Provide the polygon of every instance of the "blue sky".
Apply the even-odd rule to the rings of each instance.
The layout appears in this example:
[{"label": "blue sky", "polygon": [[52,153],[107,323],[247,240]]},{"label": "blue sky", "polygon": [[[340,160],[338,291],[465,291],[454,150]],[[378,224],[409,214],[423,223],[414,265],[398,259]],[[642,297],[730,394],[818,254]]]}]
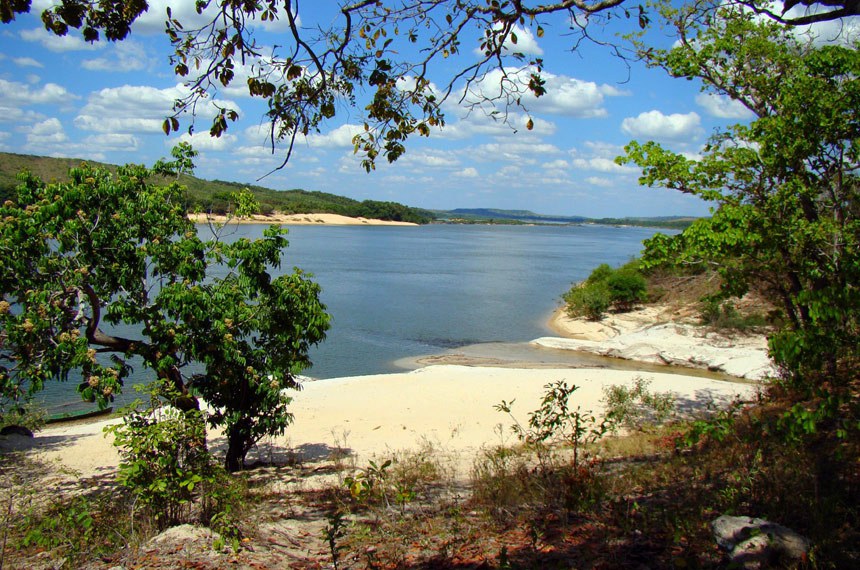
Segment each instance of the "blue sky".
[{"label": "blue sky", "polygon": [[[487,207],[531,210],[544,214],[608,216],[707,215],[708,205],[673,191],[638,187],[636,168],[615,166],[613,159],[629,140],[657,140],[672,149],[695,157],[714,128],[750,119],[746,111],[728,101],[701,94],[697,83],[671,79],[662,72],[612,57],[607,49],[591,44],[572,54],[563,19],[546,18],[543,38],[521,29],[517,49],[544,57],[548,94],[537,100],[526,99],[535,128],[527,132],[523,113],[511,115],[517,132],[482,113],[467,114],[452,101],[445,105],[447,125],[427,139],[412,138],[405,155],[391,166],[380,161],[376,171],[366,174],[350,140],[361,122],[360,110],[340,109],[336,122],[323,127],[322,132],[299,141],[287,167],[256,182],[282,161],[283,148],[272,153],[267,142],[263,104],[243,93],[244,77],[214,96],[221,102],[231,102],[241,117],[220,140],[207,136],[212,108],[200,107],[196,135],[163,135],[161,123],[184,88],[167,61],[171,48],[163,32],[165,0],[151,0],[149,12],[136,23],[129,39],[119,43],[86,44],[74,33],[60,39],[45,32],[37,16],[48,1],[34,0],[33,12],[0,29],[0,151],[80,158],[116,163],[134,162],[149,164],[166,155],[178,140],[190,140],[199,151],[197,176],[260,184],[271,188],[319,190],[360,199],[393,200],[414,206],[439,209]],[[302,25],[329,21],[334,2],[303,2]],[[260,41],[277,43],[281,22],[259,29]],[[186,2],[173,12],[182,18],[193,19],[193,2]],[[462,61],[477,57],[468,46],[469,37],[463,37]],[[669,46],[674,39],[655,31],[652,40]],[[615,28],[600,31],[603,38],[612,38]],[[632,20],[618,28],[629,31]]]}]

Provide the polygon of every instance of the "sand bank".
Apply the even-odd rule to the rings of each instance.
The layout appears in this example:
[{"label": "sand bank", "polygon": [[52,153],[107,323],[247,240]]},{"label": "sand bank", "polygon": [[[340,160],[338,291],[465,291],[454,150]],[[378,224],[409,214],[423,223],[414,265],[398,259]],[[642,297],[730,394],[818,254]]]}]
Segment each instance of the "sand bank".
[{"label": "sand bank", "polygon": [[[380,226],[416,226],[416,223],[371,219],[359,217],[357,218],[334,214],[324,213],[316,213],[312,214],[283,214],[255,215],[248,218],[232,219],[230,223],[249,224],[271,224],[294,225],[357,225]],[[227,217],[220,215],[196,214],[189,214],[189,219],[196,223],[206,223],[210,221],[217,223],[225,223]]]},{"label": "sand bank", "polygon": [[[575,404],[599,414],[604,387],[613,384],[631,385],[637,377],[649,379],[651,391],[674,391],[682,411],[704,409],[709,403],[724,404],[737,397],[748,399],[755,393],[756,386],[689,376],[602,369],[523,369],[453,366],[430,366],[412,372],[325,380],[306,383],[303,390],[294,394],[295,422],[284,436],[262,444],[249,455],[249,459],[277,460],[296,455],[310,461],[329,457],[339,449],[354,456],[360,466],[369,459],[389,457],[399,450],[418,449],[429,444],[454,459],[465,470],[480,447],[512,442],[510,418],[493,408],[503,400],[516,400],[514,410],[521,423],[527,421],[528,413],[535,409],[547,383],[563,380],[581,387],[575,394]],[[24,444],[46,461],[55,462],[84,476],[103,474],[114,470],[118,460],[117,453],[102,431],[106,421],[47,428],[28,441],[16,436],[0,437],[0,446],[7,448]],[[210,433],[211,445],[218,454],[223,452],[224,439],[217,433]]]}]

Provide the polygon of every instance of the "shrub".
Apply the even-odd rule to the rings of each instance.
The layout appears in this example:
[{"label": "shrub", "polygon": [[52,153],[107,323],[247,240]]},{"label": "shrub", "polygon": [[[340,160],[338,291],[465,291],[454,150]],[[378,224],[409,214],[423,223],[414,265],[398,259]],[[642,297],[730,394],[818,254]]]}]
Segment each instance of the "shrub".
[{"label": "shrub", "polygon": [[583,283],[574,285],[563,297],[568,315],[575,318],[582,317],[595,321],[600,320],[610,307],[618,311],[628,311],[636,304],[647,300],[647,283],[638,268],[638,262],[634,260],[615,270],[607,264],[600,264]]},{"label": "shrub", "polygon": [[636,304],[645,300],[647,287],[646,280],[637,270],[618,270],[608,277],[606,282],[609,292],[611,301],[614,307],[620,311],[626,311],[631,309]]},{"label": "shrub", "polygon": [[600,320],[611,305],[610,291],[604,282],[599,282],[591,285],[586,284],[579,286],[575,286],[563,296],[563,300],[567,303],[567,313],[572,317],[584,317],[590,320],[595,321]]},{"label": "shrub", "polygon": [[174,408],[157,405],[143,410],[133,410],[124,417],[123,423],[104,429],[115,436],[114,445],[120,448],[119,482],[136,496],[136,502],[159,529],[188,522],[215,523],[217,531],[230,533],[229,512],[231,508],[231,480],[206,447],[204,419],[199,411],[182,412]]}]

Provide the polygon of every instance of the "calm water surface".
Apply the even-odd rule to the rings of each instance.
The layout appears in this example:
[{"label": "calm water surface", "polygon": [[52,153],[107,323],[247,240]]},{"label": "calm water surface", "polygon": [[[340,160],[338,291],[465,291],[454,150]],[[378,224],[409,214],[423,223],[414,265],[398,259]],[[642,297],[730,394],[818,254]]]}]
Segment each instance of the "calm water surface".
[{"label": "calm water surface", "polygon": [[[327,340],[312,351],[314,367],[305,373],[318,379],[399,371],[396,361],[422,355],[438,354],[452,348],[485,343],[523,343],[548,334],[547,320],[572,282],[583,280],[598,263],[621,264],[640,252],[642,241],[656,232],[647,228],[590,226],[492,226],[431,225],[414,227],[359,226],[291,226],[288,247],[283,254],[282,269],[288,272],[295,265],[313,274],[322,287],[322,298],[333,318]],[[77,400],[73,384],[54,385],[46,393],[46,402],[54,405]],[[246,225],[232,230],[229,239],[261,237],[264,226]],[[145,380],[146,371],[137,367],[138,381]]]}]

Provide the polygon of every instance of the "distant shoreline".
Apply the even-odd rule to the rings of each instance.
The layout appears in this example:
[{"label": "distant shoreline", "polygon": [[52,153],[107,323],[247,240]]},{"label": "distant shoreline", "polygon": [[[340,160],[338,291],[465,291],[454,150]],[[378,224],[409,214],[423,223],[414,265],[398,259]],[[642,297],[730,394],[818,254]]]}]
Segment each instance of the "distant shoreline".
[{"label": "distant shoreline", "polygon": [[255,215],[244,218],[232,218],[228,220],[227,216],[222,215],[199,213],[201,214],[188,214],[188,218],[193,222],[201,224],[210,222],[222,224],[228,222],[242,224],[271,224],[294,225],[323,225],[366,226],[417,226],[417,223],[352,217],[328,213],[288,214]]}]

